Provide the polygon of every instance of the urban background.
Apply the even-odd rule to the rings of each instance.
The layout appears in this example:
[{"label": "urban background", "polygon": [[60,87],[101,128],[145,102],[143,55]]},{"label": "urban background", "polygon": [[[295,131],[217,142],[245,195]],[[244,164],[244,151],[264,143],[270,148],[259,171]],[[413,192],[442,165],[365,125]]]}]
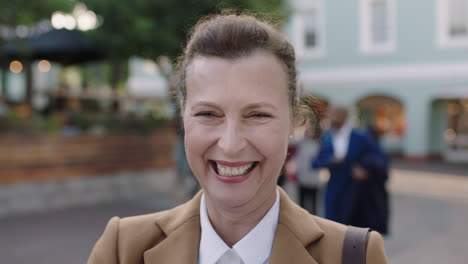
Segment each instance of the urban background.
[{"label": "urban background", "polygon": [[[362,128],[375,127],[381,136],[381,144],[392,160],[390,177],[387,184],[390,194],[390,229],[385,241],[390,263],[466,263],[468,246],[466,220],[468,216],[468,0],[351,0],[347,1],[325,0],[175,0],[58,0],[0,1],[0,263],[62,263],[72,256],[76,263],[83,263],[110,217],[148,213],[170,208],[187,200],[198,187],[185,162],[177,109],[174,99],[174,66],[191,26],[202,16],[228,8],[247,9],[254,13],[270,13],[271,19],[278,21],[297,51],[300,86],[304,94],[316,96],[324,105],[341,104],[351,111],[354,125]],[[283,186],[297,200],[295,181],[289,178]],[[326,128],[326,119],[316,125]]]}]

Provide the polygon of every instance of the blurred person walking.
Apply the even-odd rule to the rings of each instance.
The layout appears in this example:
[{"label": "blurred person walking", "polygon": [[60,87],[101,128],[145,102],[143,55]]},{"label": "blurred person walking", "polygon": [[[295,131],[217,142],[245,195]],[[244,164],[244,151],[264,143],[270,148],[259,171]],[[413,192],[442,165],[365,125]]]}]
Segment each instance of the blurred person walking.
[{"label": "blurred person walking", "polygon": [[368,198],[372,188],[371,184],[375,179],[371,173],[375,168],[375,163],[374,156],[379,153],[376,145],[367,132],[352,128],[351,124],[347,122],[348,118],[348,112],[346,108],[342,106],[336,105],[330,107],[328,114],[331,128],[323,136],[320,141],[320,146],[318,154],[313,163],[313,168],[327,168],[330,172],[330,178],[327,184],[325,196],[325,218],[349,225],[361,227],[370,227],[373,222],[374,213],[372,209],[371,211],[373,200]]},{"label": "blurred person walking", "polygon": [[382,234],[387,235],[389,231],[390,205],[389,193],[386,188],[386,183],[389,177],[389,171],[390,159],[381,146],[379,142],[381,132],[374,126],[369,126],[368,131],[371,139],[374,143],[376,148],[374,153],[367,155],[362,161],[369,170],[368,172],[370,176],[368,180],[365,184],[367,188],[364,188],[367,209],[363,212],[368,214],[364,218],[368,220],[367,226],[374,230],[378,231]]},{"label": "blurred person walking", "polygon": [[[286,170],[289,178],[297,181],[298,194],[300,207],[301,206],[312,214],[317,214],[317,209],[318,197],[321,185],[319,174],[319,170],[312,168],[311,162],[316,156],[318,149],[318,144],[319,134],[313,121],[314,120],[306,120],[305,125],[294,134],[290,144],[295,150],[293,155],[286,165]],[[311,100],[313,101],[313,98],[305,98],[304,101]]]}]

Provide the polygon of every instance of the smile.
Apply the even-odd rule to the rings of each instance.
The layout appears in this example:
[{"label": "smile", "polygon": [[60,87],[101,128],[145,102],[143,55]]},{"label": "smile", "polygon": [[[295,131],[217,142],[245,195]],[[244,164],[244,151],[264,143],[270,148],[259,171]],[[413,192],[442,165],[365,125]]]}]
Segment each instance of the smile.
[{"label": "smile", "polygon": [[245,175],[252,171],[254,168],[258,163],[259,162],[239,162],[231,163],[220,161],[216,161],[210,160],[210,163],[212,167],[218,175],[225,177],[236,177]]}]

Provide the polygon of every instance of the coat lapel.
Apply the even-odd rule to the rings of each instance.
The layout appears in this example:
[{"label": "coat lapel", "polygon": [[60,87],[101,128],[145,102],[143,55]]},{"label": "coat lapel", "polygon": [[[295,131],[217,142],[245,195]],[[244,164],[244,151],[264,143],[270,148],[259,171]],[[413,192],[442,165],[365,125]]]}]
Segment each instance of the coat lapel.
[{"label": "coat lapel", "polygon": [[163,240],[154,247],[144,252],[144,260],[146,264],[162,263],[181,264],[197,264],[198,259],[200,232],[199,204],[200,205],[201,192],[199,192],[191,201],[172,210],[167,214],[160,218],[156,219],[156,224],[163,232],[166,236]]},{"label": "coat lapel", "polygon": [[310,263],[317,264],[317,262],[310,254],[307,248],[310,244],[320,239],[324,235],[324,231],[317,225],[313,216],[292,202],[283,190],[279,188],[280,192],[280,217],[270,259],[270,264],[291,263]]},{"label": "coat lapel", "polygon": [[[172,210],[167,214],[160,218],[156,219],[156,225],[162,230],[166,237],[158,244],[144,253],[144,260],[146,264],[162,263],[181,264],[196,264],[198,261],[198,256],[200,236],[200,224],[199,209],[201,194],[200,191],[191,201]],[[316,224],[314,217],[291,201],[285,192],[279,187],[280,199],[280,215],[269,263],[273,264],[292,263],[307,263],[318,264],[306,249],[309,245],[323,237],[324,233],[322,229]]]},{"label": "coat lapel", "polygon": [[282,225],[278,225],[276,236],[273,246],[269,263],[272,264],[297,263],[305,263],[318,264],[312,257],[298,238],[294,236],[286,226]]},{"label": "coat lapel", "polygon": [[198,257],[200,233],[200,226],[199,219],[195,217],[189,220],[172,233],[156,246],[144,253],[144,259],[146,264],[168,263],[175,264],[196,264],[198,261]]}]

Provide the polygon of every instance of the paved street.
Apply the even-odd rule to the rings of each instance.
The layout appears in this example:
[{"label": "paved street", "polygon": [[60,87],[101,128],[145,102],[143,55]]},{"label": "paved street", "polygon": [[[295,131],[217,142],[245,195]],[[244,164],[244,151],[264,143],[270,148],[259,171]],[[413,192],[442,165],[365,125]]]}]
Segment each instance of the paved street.
[{"label": "paved street", "polygon": [[468,263],[468,228],[466,224],[468,217],[468,180],[467,176],[399,169],[394,171],[390,186],[392,193],[392,206],[393,210],[391,235],[386,241],[387,251],[392,264],[446,263],[455,264]]},{"label": "paved street", "polygon": [[[398,168],[393,171],[390,187],[392,191],[392,227],[391,234],[386,240],[386,248],[392,264],[467,263],[468,255],[468,230],[466,223],[468,216],[468,177],[454,174],[447,174]],[[147,213],[172,207],[179,202],[169,192],[147,199],[115,202],[71,208],[57,211],[10,217],[0,220],[0,263],[22,263],[53,264],[58,263],[77,264],[85,261],[95,241],[102,232],[107,220],[114,215],[124,216]]]}]

